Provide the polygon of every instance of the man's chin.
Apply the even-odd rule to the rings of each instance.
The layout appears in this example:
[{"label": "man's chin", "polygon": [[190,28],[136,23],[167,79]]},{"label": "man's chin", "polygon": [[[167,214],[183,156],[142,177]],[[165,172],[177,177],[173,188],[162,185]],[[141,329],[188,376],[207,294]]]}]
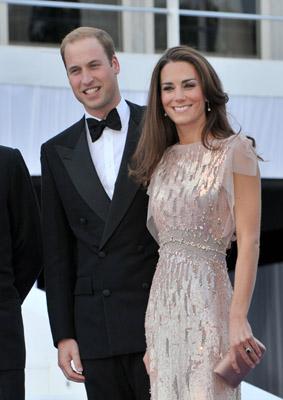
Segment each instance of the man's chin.
[{"label": "man's chin", "polygon": [[104,104],[101,100],[101,99],[96,98],[96,99],[91,98],[89,99],[85,97],[87,96],[80,96],[82,97],[77,97],[77,98],[81,104],[86,108],[84,109],[94,110],[98,110],[101,108],[103,108]]},{"label": "man's chin", "polygon": [[84,104],[84,106],[86,110],[89,114],[97,116],[97,118],[99,118],[103,119],[105,116],[109,111],[109,106],[104,104],[99,103],[93,104],[93,103],[91,104]]}]

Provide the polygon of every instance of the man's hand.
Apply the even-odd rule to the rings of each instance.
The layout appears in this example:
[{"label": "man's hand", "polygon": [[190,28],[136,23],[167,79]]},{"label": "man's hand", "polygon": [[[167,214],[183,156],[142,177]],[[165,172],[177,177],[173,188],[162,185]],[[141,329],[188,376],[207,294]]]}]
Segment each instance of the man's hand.
[{"label": "man's hand", "polygon": [[149,361],[148,352],[146,351],[143,358],[144,365],[146,369],[147,374],[150,375]]},{"label": "man's hand", "polygon": [[82,383],[85,381],[85,377],[82,374],[83,369],[82,364],[80,358],[78,346],[77,342],[73,339],[64,339],[58,342],[58,364],[67,379],[75,382]]}]

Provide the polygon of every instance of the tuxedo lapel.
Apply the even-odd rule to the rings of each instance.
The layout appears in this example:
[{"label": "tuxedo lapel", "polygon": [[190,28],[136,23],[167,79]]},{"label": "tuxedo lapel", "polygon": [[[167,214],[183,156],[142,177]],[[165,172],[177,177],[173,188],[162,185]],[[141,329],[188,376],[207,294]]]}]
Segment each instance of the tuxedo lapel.
[{"label": "tuxedo lapel", "polygon": [[107,221],[102,239],[99,247],[102,248],[111,236],[125,214],[131,203],[139,187],[129,176],[128,169],[128,165],[135,150],[139,136],[139,128],[140,120],[137,120],[135,113],[130,104],[131,113],[127,137],[122,159],[116,183]]},{"label": "tuxedo lapel", "polygon": [[74,147],[69,147],[60,145],[56,145],[56,150],[64,165],[75,187],[80,195],[88,205],[102,220],[106,221],[108,216],[109,208],[111,202],[102,185],[96,171],[92,161],[88,146],[84,125],[83,123],[78,136],[78,139]]}]

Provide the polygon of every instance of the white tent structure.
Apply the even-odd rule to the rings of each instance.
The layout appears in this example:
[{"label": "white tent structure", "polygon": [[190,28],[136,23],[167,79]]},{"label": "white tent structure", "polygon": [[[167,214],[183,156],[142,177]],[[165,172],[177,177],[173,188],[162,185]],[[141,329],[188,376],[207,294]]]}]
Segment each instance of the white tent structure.
[{"label": "white tent structure", "polygon": [[[58,49],[9,46],[0,46],[0,143],[6,145],[19,148],[22,152],[32,175],[40,175],[39,153],[41,144],[73,123],[83,115],[83,109],[72,95]],[[230,97],[228,107],[232,123],[237,131],[241,126],[243,133],[254,137],[257,142],[258,152],[266,161],[261,164],[261,173],[264,178],[283,178],[283,120],[282,116],[283,102],[283,82],[282,77],[283,61],[218,58],[209,58],[219,75],[223,83],[224,89]],[[158,55],[118,53],[118,57],[121,65],[120,84],[124,97],[139,104],[146,104],[148,88],[152,69],[158,59]]]}]

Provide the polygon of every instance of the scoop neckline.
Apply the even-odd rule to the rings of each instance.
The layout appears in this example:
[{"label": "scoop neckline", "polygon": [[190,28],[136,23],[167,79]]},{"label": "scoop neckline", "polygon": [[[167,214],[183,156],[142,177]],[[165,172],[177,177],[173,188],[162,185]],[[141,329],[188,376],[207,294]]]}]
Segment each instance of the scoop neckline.
[{"label": "scoop neckline", "polygon": [[187,149],[196,147],[202,145],[202,142],[200,141],[196,141],[198,142],[186,143],[182,144],[178,142],[179,143],[175,143],[173,147],[175,147],[177,149]]},{"label": "scoop neckline", "polygon": [[[216,138],[213,138],[211,142],[212,146],[215,143],[223,142],[225,141],[229,141],[233,139],[235,139],[236,136],[242,136],[238,134],[233,134],[235,135],[231,135],[228,137],[220,139]],[[174,146],[178,147],[178,148],[194,146],[194,145],[201,144],[205,147],[202,142],[201,140],[198,141],[190,143],[186,143],[182,144],[179,142],[175,143]]]},{"label": "scoop neckline", "polygon": [[201,139],[200,141],[193,142],[189,143],[182,143],[178,142],[174,145],[179,146],[181,146],[179,147],[184,146],[190,146],[202,143]]}]

